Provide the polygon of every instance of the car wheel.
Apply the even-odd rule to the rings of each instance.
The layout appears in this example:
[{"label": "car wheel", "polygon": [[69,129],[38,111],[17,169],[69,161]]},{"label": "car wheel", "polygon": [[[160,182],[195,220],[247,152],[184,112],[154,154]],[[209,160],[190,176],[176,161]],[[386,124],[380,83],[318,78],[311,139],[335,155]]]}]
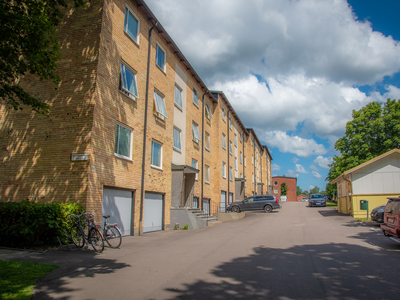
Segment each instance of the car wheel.
[{"label": "car wheel", "polygon": [[240,212],[240,208],[237,206],[233,206],[231,210],[233,211],[231,212],[239,213]]},{"label": "car wheel", "polygon": [[383,233],[386,237],[390,237],[392,236],[384,231]]},{"label": "car wheel", "polygon": [[272,210],[272,206],[270,205],[266,205],[264,208],[264,209],[266,213],[270,213]]}]

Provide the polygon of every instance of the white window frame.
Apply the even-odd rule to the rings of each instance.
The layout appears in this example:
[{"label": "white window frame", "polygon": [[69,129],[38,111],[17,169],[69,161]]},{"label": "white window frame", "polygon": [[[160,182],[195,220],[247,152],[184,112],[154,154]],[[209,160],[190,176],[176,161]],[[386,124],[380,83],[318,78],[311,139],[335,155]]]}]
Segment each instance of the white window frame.
[{"label": "white window frame", "polygon": [[[135,43],[139,44],[140,30],[140,20],[138,17],[130,7],[126,5],[125,7],[124,26],[124,30],[127,34],[129,37],[133,39]],[[136,36],[133,36],[128,32],[127,27],[128,23],[129,25],[129,19],[127,19],[127,13],[131,13],[132,17],[137,20],[137,29]]]},{"label": "white window frame", "polygon": [[222,148],[225,149],[226,149],[226,136],[223,132],[222,134]]},{"label": "white window frame", "polygon": [[192,138],[194,142],[199,143],[197,142],[201,141],[200,132],[199,134],[198,124],[193,121],[192,122]]},{"label": "white window frame", "polygon": [[232,129],[232,119],[230,116],[228,119],[229,127],[229,129]]},{"label": "white window frame", "polygon": [[[155,62],[158,67],[165,73],[166,71],[166,56],[167,54],[164,48],[158,43],[156,43],[156,53]],[[158,63],[158,61],[159,49],[162,53],[163,51],[164,57],[163,66],[160,66]]]},{"label": "white window frame", "polygon": [[222,106],[221,105],[222,118],[225,122],[226,120],[226,111],[224,107]]},{"label": "white window frame", "polygon": [[205,149],[209,151],[210,151],[210,134],[207,132],[205,132]]},{"label": "white window frame", "polygon": [[[136,76],[137,72],[135,71],[123,61],[121,61],[120,68],[120,87],[119,89],[122,93],[136,101],[138,97],[138,93]],[[130,91],[128,88],[127,75],[126,71],[131,73],[133,78],[133,82],[129,84],[134,86],[134,91]]]},{"label": "white window frame", "polygon": [[[159,92],[159,91],[155,89],[154,92],[154,102],[155,110],[157,113],[158,117],[162,119],[167,118],[167,115],[165,103],[165,99],[164,95]],[[157,99],[156,95],[158,95],[161,99],[163,101],[157,100]]]},{"label": "white window frame", "polygon": [[222,162],[222,177],[225,178],[226,178],[226,163],[224,162]]},{"label": "white window frame", "polygon": [[208,165],[205,165],[205,175],[204,177],[205,183],[209,183],[210,172],[209,171],[210,169]]},{"label": "white window frame", "polygon": [[[163,144],[155,140],[152,140],[151,147],[151,167],[155,168],[160,169],[162,170],[162,166],[163,152]],[[153,147],[154,144],[158,144],[160,147],[160,156],[159,158],[160,164],[159,166],[154,164],[153,157],[154,152],[153,151],[154,148]]]},{"label": "white window frame", "polygon": [[229,173],[230,181],[233,181],[233,171],[232,167],[229,167]]},{"label": "white window frame", "polygon": [[[181,130],[178,128],[174,126],[173,129],[173,149],[179,152],[181,152],[182,148],[182,147]],[[176,131],[178,133],[179,141],[179,148],[175,146],[175,135]]]},{"label": "white window frame", "polygon": [[[116,135],[119,134],[117,135],[119,136],[115,136],[114,155],[120,158],[122,158],[132,160],[132,151],[133,133],[133,129],[129,127],[118,122],[117,121],[116,128]],[[119,127],[121,127],[129,131],[130,132],[129,137],[129,156],[126,156],[118,153],[119,149],[119,138],[120,134]]]},{"label": "white window frame", "polygon": [[[182,101],[183,103],[182,94],[183,90],[176,84],[175,85],[175,89],[174,102],[175,106],[177,106],[181,111],[183,107],[183,105]],[[179,96],[178,98],[177,100],[177,96]],[[179,102],[180,100],[180,103],[177,103]],[[178,102],[177,101],[178,99]]]},{"label": "white window frame", "polygon": [[[195,104],[198,108],[199,106],[199,93],[196,88],[193,87],[193,104]],[[196,98],[196,102],[195,100]]]},{"label": "white window frame", "polygon": [[240,152],[240,163],[242,163],[242,152]]},{"label": "white window frame", "polygon": [[206,102],[205,105],[205,116],[209,119],[212,117],[211,108],[208,102]]},{"label": "white window frame", "polygon": [[246,156],[244,156],[244,166],[247,166],[246,161]]},{"label": "white window frame", "polygon": [[238,160],[236,156],[235,159],[235,170],[238,170]]},{"label": "white window frame", "polygon": [[278,189],[274,189],[274,194],[278,194]]},{"label": "white window frame", "polygon": [[234,135],[234,142],[236,148],[238,144],[237,136],[236,132]]},{"label": "white window frame", "polygon": [[232,156],[233,152],[232,141],[229,141],[229,152]]},{"label": "white window frame", "polygon": [[[198,162],[197,160],[192,158],[192,167],[196,169],[198,169]],[[195,180],[198,180],[198,173],[196,173],[195,176]]]}]

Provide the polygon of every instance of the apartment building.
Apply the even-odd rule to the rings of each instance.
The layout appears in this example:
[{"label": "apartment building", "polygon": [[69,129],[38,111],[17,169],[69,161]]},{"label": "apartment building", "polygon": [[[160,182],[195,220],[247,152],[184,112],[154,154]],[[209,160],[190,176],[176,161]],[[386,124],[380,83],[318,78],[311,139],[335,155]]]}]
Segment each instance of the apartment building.
[{"label": "apartment building", "polygon": [[273,195],[277,196],[280,200],[282,193],[281,188],[281,184],[286,183],[287,189],[287,201],[297,201],[297,178],[293,177],[279,176],[274,176],[273,178],[272,176],[273,186]]},{"label": "apartment building", "polygon": [[[143,0],[93,1],[84,8],[78,10],[70,9],[57,31],[62,58],[57,67],[62,81],[57,91],[51,83],[41,82],[31,75],[22,80],[27,91],[52,105],[51,113],[46,116],[31,112],[29,108],[19,111],[12,111],[3,105],[0,106],[0,145],[2,161],[0,168],[0,201],[21,201],[26,199],[39,202],[81,202],[88,211],[101,210],[96,216],[100,222],[100,215],[109,214],[119,225],[124,235],[133,235],[172,228],[176,221],[183,225],[190,216],[190,209],[197,208],[209,214],[224,212],[227,203],[255,193],[265,193],[258,185],[269,178],[271,156],[266,146],[261,145],[254,131],[246,129],[223,92],[209,92],[206,86]],[[253,163],[246,167],[246,157],[252,156]],[[256,183],[246,181],[253,176]]]}]

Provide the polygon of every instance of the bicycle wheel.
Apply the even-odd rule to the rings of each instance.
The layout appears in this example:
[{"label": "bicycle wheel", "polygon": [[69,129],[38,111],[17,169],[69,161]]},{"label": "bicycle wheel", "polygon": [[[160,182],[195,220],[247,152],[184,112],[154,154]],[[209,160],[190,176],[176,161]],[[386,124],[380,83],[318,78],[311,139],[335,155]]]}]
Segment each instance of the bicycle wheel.
[{"label": "bicycle wheel", "polygon": [[89,236],[89,241],[93,248],[96,252],[102,252],[104,248],[104,241],[102,236],[98,229],[97,229],[93,227],[93,228],[90,229]]},{"label": "bicycle wheel", "polygon": [[109,246],[109,247],[113,248],[117,248],[120,247],[122,240],[121,233],[118,227],[111,226],[107,228],[106,227],[104,234],[104,238]]},{"label": "bicycle wheel", "polygon": [[78,226],[73,226],[71,229],[70,234],[71,232],[71,238],[76,247],[81,248],[84,246],[85,242],[85,240],[83,236],[81,231]]}]

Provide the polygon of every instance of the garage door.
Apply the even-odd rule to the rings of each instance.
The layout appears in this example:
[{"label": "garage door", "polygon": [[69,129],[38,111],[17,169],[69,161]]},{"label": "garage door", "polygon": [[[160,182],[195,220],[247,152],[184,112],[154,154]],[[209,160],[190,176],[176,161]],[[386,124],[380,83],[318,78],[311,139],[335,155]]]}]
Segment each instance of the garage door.
[{"label": "garage door", "polygon": [[162,230],[163,228],[163,195],[159,194],[151,193],[145,193],[144,207],[143,224],[143,232],[148,232]]},{"label": "garage door", "polygon": [[[110,218],[106,221],[109,223],[117,223],[120,229],[123,236],[131,235],[132,219],[132,205],[133,199],[132,194],[133,192],[128,190],[116,189],[104,188],[103,192],[102,211],[102,215],[110,215]],[[102,229],[104,222],[104,218],[102,218]]]}]

